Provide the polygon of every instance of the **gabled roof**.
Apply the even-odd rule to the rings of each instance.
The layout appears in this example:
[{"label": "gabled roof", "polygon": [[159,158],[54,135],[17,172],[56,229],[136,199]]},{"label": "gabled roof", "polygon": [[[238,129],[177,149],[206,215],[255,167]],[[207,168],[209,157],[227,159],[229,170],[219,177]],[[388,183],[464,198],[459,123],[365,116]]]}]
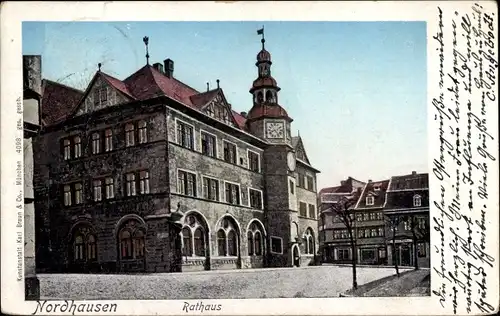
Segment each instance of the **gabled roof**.
[{"label": "gabled roof", "polygon": [[192,104],[193,104],[199,108],[201,108],[208,104],[211,101],[218,95],[220,88],[219,88],[201,93],[195,94],[191,96],[190,97]]},{"label": "gabled roof", "polygon": [[125,83],[116,78],[113,77],[103,72],[100,72],[101,76],[112,86],[119,91],[128,97],[132,99],[136,99],[135,98],[129,90]]},{"label": "gabled roof", "polygon": [[297,157],[299,150],[304,156],[304,158],[303,159],[299,158],[301,160],[307,163],[308,164],[310,164],[307,154],[304,147],[303,142],[300,136],[293,136],[291,142],[294,149],[297,153]]},{"label": "gabled roof", "polygon": [[[388,189],[389,180],[381,180],[383,181],[368,182],[363,189],[362,193],[356,205],[355,209],[366,208],[379,208],[384,206],[386,195],[387,187]],[[371,195],[374,199],[373,205],[366,205],[366,198]]]},{"label": "gabled roof", "polygon": [[46,79],[42,79],[41,120],[42,125],[46,126],[54,124],[64,120],[67,116],[73,112],[84,93],[83,91]]}]

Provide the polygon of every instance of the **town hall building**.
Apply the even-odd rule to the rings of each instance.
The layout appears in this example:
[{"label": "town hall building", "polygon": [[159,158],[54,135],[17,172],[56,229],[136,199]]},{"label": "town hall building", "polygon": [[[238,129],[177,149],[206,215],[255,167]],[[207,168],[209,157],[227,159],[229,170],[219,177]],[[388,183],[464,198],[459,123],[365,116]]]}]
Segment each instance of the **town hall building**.
[{"label": "town hall building", "polygon": [[[232,107],[218,81],[216,88],[199,91],[175,78],[173,60],[165,59],[163,63],[149,64],[149,56],[146,52],[146,65],[121,81],[98,69],[84,92],[46,79],[42,82],[41,131],[33,140],[36,244],[37,272],[173,272],[203,270],[301,266],[315,263],[318,243],[316,176],[319,171],[311,165],[301,138],[291,134],[292,119],[280,101],[280,87],[272,75],[271,55],[265,48],[265,41],[262,28],[262,47],[256,59],[257,75],[249,90],[252,104],[247,112],[238,113]],[[149,40],[145,36],[146,51]]]}]

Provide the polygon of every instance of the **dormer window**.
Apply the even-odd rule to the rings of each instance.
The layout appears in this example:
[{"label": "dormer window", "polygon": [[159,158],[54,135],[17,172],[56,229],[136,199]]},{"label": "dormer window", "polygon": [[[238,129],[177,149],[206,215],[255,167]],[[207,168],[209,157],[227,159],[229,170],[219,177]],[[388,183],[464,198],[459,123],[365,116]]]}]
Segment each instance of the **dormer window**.
[{"label": "dormer window", "polygon": [[421,200],[421,196],[419,195],[414,195],[413,200],[413,206],[416,207],[420,207],[422,205]]},{"label": "dormer window", "polygon": [[380,191],[380,186],[374,186],[374,191]]},{"label": "dormer window", "polygon": [[370,195],[366,197],[366,205],[369,206],[374,205],[374,197]]}]

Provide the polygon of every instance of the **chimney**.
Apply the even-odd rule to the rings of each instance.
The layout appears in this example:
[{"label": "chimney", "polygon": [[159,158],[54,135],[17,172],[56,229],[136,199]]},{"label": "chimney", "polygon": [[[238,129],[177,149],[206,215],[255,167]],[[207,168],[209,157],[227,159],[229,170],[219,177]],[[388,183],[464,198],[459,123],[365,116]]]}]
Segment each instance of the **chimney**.
[{"label": "chimney", "polygon": [[164,72],[163,64],[161,63],[154,63],[153,65],[153,69],[154,68],[159,71],[159,72],[163,74]]},{"label": "chimney", "polygon": [[173,76],[174,68],[174,64],[173,60],[169,59],[165,59],[164,62],[164,68],[165,74],[168,78],[172,78]]},{"label": "chimney", "polygon": [[412,171],[412,175],[416,175],[418,173],[416,171]]},{"label": "chimney", "polygon": [[369,178],[368,183],[371,183],[373,181],[370,179]]},{"label": "chimney", "polygon": [[341,186],[344,186],[346,183],[346,181],[344,180],[341,181]]},{"label": "chimney", "polygon": [[239,114],[245,118],[247,118],[247,112],[242,112]]},{"label": "chimney", "polygon": [[41,95],[41,87],[42,83],[41,74],[41,55],[23,55],[23,81],[24,89],[29,89],[35,92],[39,95]]}]

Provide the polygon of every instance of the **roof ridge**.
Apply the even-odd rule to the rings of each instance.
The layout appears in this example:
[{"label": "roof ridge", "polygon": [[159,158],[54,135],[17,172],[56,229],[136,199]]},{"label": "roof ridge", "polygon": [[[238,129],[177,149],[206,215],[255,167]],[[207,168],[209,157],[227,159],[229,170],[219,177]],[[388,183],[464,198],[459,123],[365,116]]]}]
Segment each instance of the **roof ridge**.
[{"label": "roof ridge", "polygon": [[44,78],[42,81],[50,82],[50,83],[58,85],[65,88],[73,90],[80,93],[84,93],[85,91],[80,90],[76,88],[70,86],[56,81]]}]

